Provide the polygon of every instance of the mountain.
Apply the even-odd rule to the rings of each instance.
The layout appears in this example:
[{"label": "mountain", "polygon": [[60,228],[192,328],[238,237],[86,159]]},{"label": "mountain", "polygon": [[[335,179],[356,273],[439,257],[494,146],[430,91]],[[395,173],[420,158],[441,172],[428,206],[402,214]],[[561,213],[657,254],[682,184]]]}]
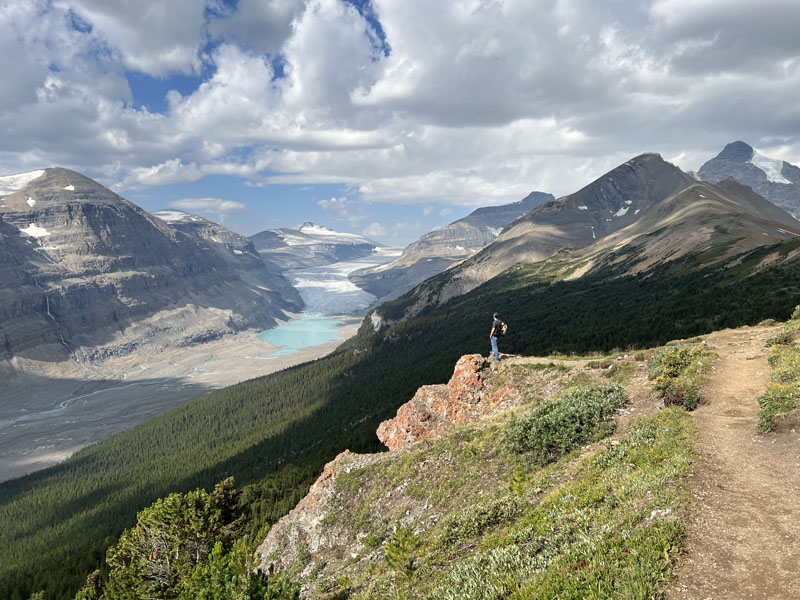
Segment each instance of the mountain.
[{"label": "mountain", "polygon": [[338,232],[326,227],[307,222],[297,229],[283,228],[268,230],[250,236],[251,241],[266,263],[282,271],[301,268],[322,266],[341,261],[366,257],[381,246],[377,243],[356,234]]},{"label": "mountain", "polygon": [[415,314],[430,305],[437,305],[471,290],[514,265],[542,261],[564,249],[586,247],[610,234],[626,227],[639,219],[639,215],[670,195],[694,183],[692,178],[654,153],[646,153],[631,159],[573,194],[546,202],[510,224],[495,241],[460,264],[430,280],[412,292],[405,302],[407,315]]},{"label": "mountain", "polygon": [[[534,263],[553,257],[582,267],[575,277],[609,260],[608,250],[636,252],[636,260],[629,257],[624,273],[629,274],[693,253],[704,253],[715,260],[800,236],[800,222],[738,182],[728,179],[716,185],[697,181],[656,154],[643,154],[621,165],[574,194],[546,203],[511,224],[495,241],[471,258],[425,283],[387,307],[395,319],[411,316],[433,305],[439,305],[476,287],[515,265]],[[385,324],[383,311],[378,310],[372,318]]]},{"label": "mountain", "polygon": [[196,239],[199,244],[212,248],[219,258],[225,262],[231,270],[254,285],[261,285],[274,292],[293,310],[299,310],[303,302],[296,289],[282,276],[278,273],[276,268],[269,269],[263,260],[250,239],[202,217],[175,209],[166,209],[150,213],[177,230]]},{"label": "mountain", "polygon": [[[55,598],[71,598],[88,575],[101,564],[106,549],[145,506],[170,493],[211,487],[232,474],[241,490],[247,530],[252,536],[290,511],[304,496],[325,465],[341,452],[368,453],[380,450],[375,430],[425,385],[447,383],[460,356],[489,351],[487,332],[495,309],[511,327],[500,343],[501,353],[530,356],[603,352],[616,348],[649,348],[725,328],[790,317],[800,295],[800,242],[792,219],[735,182],[700,183],[651,154],[631,162],[573,196],[547,203],[521,219],[479,254],[494,252],[492,248],[519,225],[533,231],[530,245],[519,235],[509,238],[532,257],[550,239],[569,239],[571,219],[557,227],[558,208],[575,216],[593,212],[573,238],[586,244],[557,251],[544,260],[523,259],[469,291],[411,314],[407,308],[447,281],[448,272],[425,282],[404,297],[384,304],[364,319],[359,333],[326,358],[219,390],[81,451],[57,466],[0,485],[0,597],[23,597],[44,588]],[[461,487],[448,488],[424,476],[425,455],[412,450],[388,472],[362,471],[344,461],[334,491],[365,494],[352,513],[326,513],[318,525],[349,529],[363,545],[381,546],[396,524],[375,510],[389,485],[403,485],[410,503],[442,489],[464,518],[449,529],[459,535],[473,526],[491,528],[495,515],[518,515],[478,503],[491,501],[495,490],[509,491],[516,469],[511,464],[501,485],[477,496],[460,496]],[[496,430],[483,434],[457,431],[438,446],[437,459],[456,476],[445,481],[461,486],[491,462],[473,460],[500,449]],[[489,373],[502,394],[506,376],[523,378],[540,368],[513,363],[507,373]],[[522,382],[521,393],[536,396],[553,390],[550,382]],[[500,537],[478,542],[459,538],[472,548],[501,549],[507,539]],[[545,215],[550,238],[528,218],[539,210]],[[316,547],[297,553],[303,570]],[[331,571],[322,560],[311,565],[311,572]],[[439,421],[422,414],[417,421],[435,425]],[[551,480],[567,483],[575,471]],[[443,389],[424,397],[436,401]],[[354,569],[366,555],[353,557]],[[562,571],[575,573],[572,561]],[[659,447],[662,458],[672,453]],[[619,557],[630,555],[623,545]],[[599,504],[589,497],[586,507]]]},{"label": "mountain", "polygon": [[716,183],[730,177],[748,186],[763,197],[797,217],[800,217],[800,168],[788,162],[764,156],[749,145],[740,140],[729,144],[714,158],[706,162],[697,173],[699,177],[712,183]]},{"label": "mountain", "polygon": [[398,296],[428,278],[444,270],[454,263],[471,255],[493,241],[507,225],[546,201],[553,199],[552,195],[539,192],[533,192],[523,199],[506,205],[479,208],[468,215],[442,228],[423,235],[420,239],[406,247],[398,259],[387,265],[356,271],[350,275],[350,280],[363,289],[385,300]]},{"label": "mountain", "polygon": [[0,228],[0,267],[9,275],[0,285],[0,348],[4,357],[26,353],[54,359],[69,354],[77,361],[128,352],[140,344],[179,345],[220,336],[243,328],[271,326],[288,309],[299,309],[297,295],[283,296],[287,284],[275,285],[275,276],[261,271],[251,255],[251,277],[245,282],[243,262],[224,257],[217,247],[198,236],[187,234],[155,217],[87,177],[66,169],[54,168],[0,178],[0,218],[3,224]]}]

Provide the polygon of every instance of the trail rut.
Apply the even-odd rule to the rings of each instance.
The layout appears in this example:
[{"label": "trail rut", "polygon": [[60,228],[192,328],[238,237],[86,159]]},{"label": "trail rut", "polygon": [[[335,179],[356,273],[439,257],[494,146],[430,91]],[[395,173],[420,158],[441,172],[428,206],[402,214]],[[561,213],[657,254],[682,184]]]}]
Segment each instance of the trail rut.
[{"label": "trail rut", "polygon": [[765,339],[776,332],[776,328],[749,328],[718,332],[707,337],[708,345],[720,355],[703,391],[707,402],[693,413],[699,430],[697,471],[691,482],[693,506],[689,522],[688,553],[678,571],[676,584],[668,591],[674,600],[694,599],[705,600],[769,599],[776,600],[800,598],[800,435],[794,430],[759,435],[756,431],[758,399],[769,383],[768,349],[764,348]]}]

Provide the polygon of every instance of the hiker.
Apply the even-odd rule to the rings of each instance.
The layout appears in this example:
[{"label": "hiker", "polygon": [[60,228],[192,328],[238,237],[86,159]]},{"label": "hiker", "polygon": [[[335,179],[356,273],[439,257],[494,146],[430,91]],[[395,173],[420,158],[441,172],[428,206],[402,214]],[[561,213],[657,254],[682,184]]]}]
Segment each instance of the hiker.
[{"label": "hiker", "polygon": [[496,311],[493,315],[493,322],[490,334],[491,347],[495,360],[499,362],[498,339],[502,333],[502,322],[499,318],[499,315]]}]

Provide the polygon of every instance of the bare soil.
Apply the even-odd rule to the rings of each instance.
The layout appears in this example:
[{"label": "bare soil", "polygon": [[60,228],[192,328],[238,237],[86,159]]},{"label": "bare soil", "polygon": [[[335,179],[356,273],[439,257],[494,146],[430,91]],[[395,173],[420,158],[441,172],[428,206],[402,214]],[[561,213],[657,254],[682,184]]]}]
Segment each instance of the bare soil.
[{"label": "bare soil", "polygon": [[800,598],[800,455],[800,436],[795,428],[782,428],[778,432],[761,435],[756,432],[757,400],[769,383],[770,367],[767,361],[770,351],[764,347],[765,340],[776,332],[776,327],[720,331],[707,337],[707,343],[720,356],[703,390],[707,402],[693,413],[699,432],[697,469],[690,482],[693,499],[689,524],[688,551],[678,570],[676,583],[669,591],[670,598],[709,600],[765,599],[776,600]]}]

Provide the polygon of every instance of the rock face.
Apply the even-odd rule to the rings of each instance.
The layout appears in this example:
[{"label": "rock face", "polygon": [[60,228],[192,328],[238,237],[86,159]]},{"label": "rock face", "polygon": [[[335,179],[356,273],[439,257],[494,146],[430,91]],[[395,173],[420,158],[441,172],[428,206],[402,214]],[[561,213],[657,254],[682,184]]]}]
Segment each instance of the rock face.
[{"label": "rock face", "polygon": [[400,257],[390,265],[357,271],[350,275],[350,280],[363,289],[384,300],[399,296],[431,276],[441,272],[454,263],[468,257],[495,240],[505,227],[543,203],[554,198],[551,194],[533,192],[521,201],[501,206],[479,208],[466,217],[438,230],[427,233],[404,249]]},{"label": "rock face", "polygon": [[298,229],[284,228],[264,231],[249,237],[267,265],[273,265],[281,271],[310,267],[323,266],[337,262],[365,257],[381,246],[377,243],[358,235],[338,232],[328,228],[307,222]]},{"label": "rock face", "polygon": [[704,180],[715,184],[730,177],[751,188],[757,193],[796,217],[800,217],[800,168],[785,161],[769,158],[757,152],[749,145],[741,141],[729,143],[715,158],[708,161],[700,168],[698,175]]},{"label": "rock face", "polygon": [[[212,245],[174,228],[88,178],[67,169],[55,168],[0,179],[0,218],[4,224],[0,229],[0,268],[10,276],[0,284],[0,351],[6,356],[41,352],[88,358],[124,351],[146,341],[165,345],[191,343],[199,336],[216,337],[247,327],[268,327],[286,310],[299,307],[294,297],[285,297],[255,276],[245,282],[243,269],[224,259]],[[191,318],[179,319],[176,312],[187,308]],[[98,356],[94,354],[98,346],[105,346]],[[170,314],[169,318],[158,319],[160,313]],[[135,327],[148,319],[148,326]]]},{"label": "rock face", "polygon": [[283,302],[294,311],[302,308],[303,302],[297,290],[275,269],[270,270],[262,259],[251,240],[220,225],[196,215],[173,209],[167,209],[150,213],[167,223],[173,228],[195,238],[201,245],[210,247],[231,269],[254,284],[264,286],[277,294],[276,301]]},{"label": "rock face", "polygon": [[517,398],[512,388],[503,387],[499,388],[488,386],[486,380],[491,374],[490,362],[479,354],[464,355],[457,363],[452,377],[447,385],[431,385],[421,387],[409,402],[399,408],[396,418],[382,422],[377,431],[378,438],[391,450],[397,450],[418,441],[438,436],[442,431],[465,424],[494,413],[501,405],[505,411],[512,406]]},{"label": "rock face", "polygon": [[297,549],[303,548],[312,554],[319,552],[322,547],[334,543],[324,522],[337,491],[337,479],[342,475],[378,462],[384,458],[378,454],[359,455],[345,450],[332,461],[326,464],[322,473],[310,488],[308,494],[285,516],[272,527],[263,543],[258,547],[257,552],[261,557],[260,568],[266,572],[275,571],[288,571],[297,557]]}]

